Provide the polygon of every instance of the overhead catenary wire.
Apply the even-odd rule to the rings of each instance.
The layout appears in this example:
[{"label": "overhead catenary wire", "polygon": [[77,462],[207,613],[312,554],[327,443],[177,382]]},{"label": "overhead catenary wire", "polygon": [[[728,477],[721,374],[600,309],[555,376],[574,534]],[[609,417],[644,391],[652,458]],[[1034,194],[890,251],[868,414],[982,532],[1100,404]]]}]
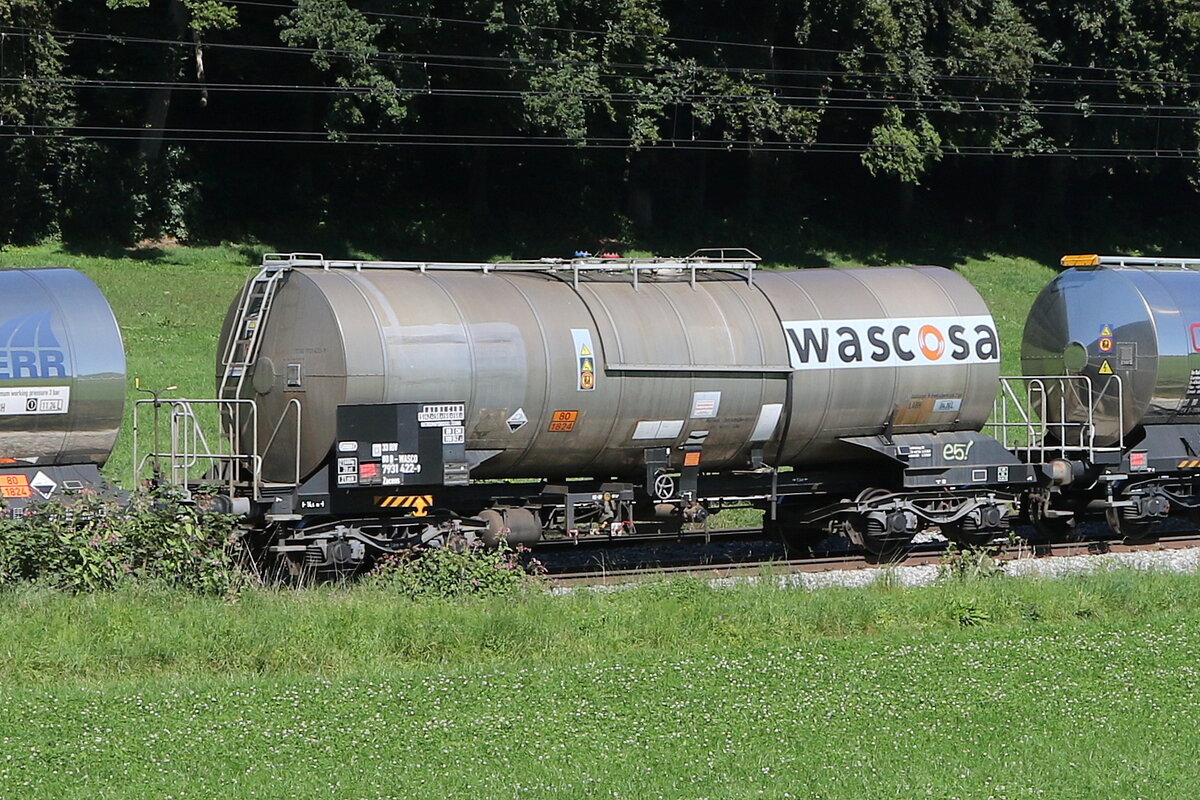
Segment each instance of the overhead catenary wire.
[{"label": "overhead catenary wire", "polygon": [[[830,94],[773,94],[768,96],[745,94],[715,94],[686,91],[672,97],[671,105],[688,105],[716,101],[733,108],[753,105],[769,99],[798,109],[837,112],[883,111],[890,107],[901,107],[933,113],[1002,115],[1065,116],[1083,119],[1096,118],[1131,119],[1150,121],[1200,121],[1200,107],[1092,102],[1083,105],[1069,101],[1032,101],[1015,98],[986,98],[899,93],[894,97],[842,97]],[[571,98],[598,103],[632,104],[655,96],[649,92],[604,92],[515,89],[508,90],[460,87],[404,87],[296,85],[290,84],[193,83],[162,81],[28,79],[0,78],[0,85],[20,83],[106,91],[152,91],[164,88],[180,91],[281,94],[309,94],[343,96],[391,95],[401,97],[446,97],[518,101],[530,96]]]},{"label": "overhead catenary wire", "polygon": [[[727,70],[743,74],[825,78],[827,82],[819,87],[759,82],[754,87],[772,94],[707,94],[700,92],[678,92],[667,95],[667,106],[715,102],[731,110],[770,100],[794,108],[831,113],[875,112],[894,107],[939,113],[1050,116],[1134,119],[1157,122],[1197,120],[1200,108],[1188,105],[1097,102],[1090,100],[1051,100],[1032,97],[1004,98],[895,89],[829,85],[828,78],[841,77],[855,80],[894,79],[894,74],[820,70],[772,70],[696,66],[700,70]],[[111,91],[156,88],[259,92],[380,95],[391,94],[517,100],[535,96],[554,96],[599,103],[638,103],[647,96],[639,91],[615,91],[606,86],[599,92],[455,87],[304,86],[273,84],[228,84],[173,82],[77,80],[76,87]],[[318,53],[373,59],[396,65],[396,61],[443,69],[484,69],[509,73],[530,71],[538,66],[577,66],[654,71],[653,65],[462,54],[337,50],[271,45],[206,43],[206,47],[311,55]],[[552,144],[543,137],[516,146],[675,147],[777,149],[781,152],[811,152],[826,146],[846,148],[849,144],[707,140],[670,138],[613,144],[594,137],[563,137],[563,145]],[[1036,152],[1027,145],[985,146],[978,150],[954,146],[929,151],[949,155],[1016,153],[1032,156],[1135,158],[1166,158],[1193,157],[1170,148],[1073,148],[1065,145]],[[198,128],[188,133],[174,133],[175,141],[241,141],[240,136],[250,136],[252,141],[264,141],[263,134],[281,136],[280,141],[295,141],[294,136],[322,136],[313,143],[386,143],[348,139],[356,134],[339,134],[340,139],[330,139],[327,132],[245,132]],[[92,40],[193,47],[195,42],[67,31],[41,32],[25,29],[23,36],[64,35]],[[4,137],[26,136],[88,138],[118,138],[119,133],[82,133],[80,128],[67,133],[48,134],[6,131]],[[449,144],[449,140],[433,134],[416,134],[424,145]],[[620,80],[643,79],[641,75],[599,72],[598,77]],[[1123,81],[1061,80],[1057,83],[1125,85]],[[956,80],[991,80],[994,76],[939,76]],[[880,148],[865,142],[860,153]],[[1055,80],[1032,79],[1034,86]],[[795,94],[809,89],[816,94]],[[486,146],[501,146],[490,140]],[[138,128],[137,137],[147,135]],[[864,97],[843,96],[858,93]]]},{"label": "overhead catenary wire", "polygon": [[[893,55],[882,52],[858,49],[854,50],[715,39],[705,39],[653,34],[628,33],[635,38],[660,39],[667,42],[711,46],[746,48],[776,52],[799,52],[832,55],[845,55],[887,58]],[[413,21],[497,28],[515,28],[524,30],[592,36],[610,36],[612,31],[606,31],[491,20],[474,20],[428,15],[405,14],[356,9],[357,13],[369,17],[399,19]],[[1079,65],[1031,62],[1032,68],[1120,73],[1128,70],[1124,68],[1091,65]],[[295,5],[264,2],[260,0],[221,0],[227,5],[272,8],[291,11],[296,9]],[[953,60],[985,64],[981,59],[957,56]],[[927,56],[929,61],[950,62],[950,56]],[[1200,79],[1199,75],[1184,72],[1184,80]]]},{"label": "overhead catenary wire", "polygon": [[[397,60],[419,63],[461,61],[490,65],[499,70],[525,66],[600,66],[615,69],[648,70],[656,66],[638,63],[470,54],[389,51],[372,48],[357,50],[337,48],[232,43],[205,41],[204,48],[311,56],[316,54],[344,58],[357,58],[368,62],[394,65]],[[802,77],[852,77],[856,79],[894,79],[899,76],[893,72],[870,72],[854,70],[797,69],[694,64],[697,70],[742,75],[768,75]],[[193,49],[197,46],[193,41],[118,34],[52,29],[40,30],[11,25],[7,30],[18,36],[54,36],[89,41],[162,45]],[[1141,81],[1081,78],[1056,78],[1043,76],[1036,79],[1036,83],[1078,86],[1105,86],[1127,88],[1192,88],[1191,81]],[[934,74],[926,77],[932,81],[983,82],[1002,80],[996,75],[972,74],[945,75]]]},{"label": "overhead catenary wire", "polygon": [[[382,87],[375,85],[341,85],[228,82],[146,81],[119,79],[56,78],[0,78],[0,84],[39,84],[77,88],[117,90],[170,88],[184,90],[204,88],[234,92],[309,92],[323,94],[435,94],[510,98],[531,95],[537,96],[638,98],[657,97],[657,93],[650,91],[606,91],[602,94],[585,91],[454,87],[410,86]],[[670,95],[672,99],[754,100],[773,99],[779,101],[830,100],[844,102],[872,102],[883,106],[911,101],[949,104],[960,103],[984,107],[1028,104],[1031,111],[1039,107],[1075,109],[1089,115],[1098,110],[1184,111],[1193,112],[1200,111],[1200,105],[1184,105],[1065,100],[910,92],[897,90],[887,92],[887,96],[873,97],[870,90],[852,87],[806,87],[764,84],[757,87],[774,90],[772,94],[682,92]],[[786,91],[797,92],[807,88],[820,91],[866,95],[862,99],[832,96],[828,94],[781,94]]]},{"label": "overhead catenary wire", "polygon": [[[1150,112],[1177,111],[1196,112],[1198,107],[1147,103],[1116,103],[1090,100],[1054,100],[1026,97],[996,97],[935,92],[921,93],[889,88],[884,96],[869,97],[875,110],[909,103],[924,110],[938,110],[923,103],[948,105],[959,103],[976,112],[995,106],[1009,104],[1021,106],[1013,111],[1005,108],[999,113],[1048,113],[1047,108],[1072,109],[1080,116],[1156,119],[1189,119],[1193,117]],[[310,87],[313,92],[383,94],[390,91],[428,95],[459,96],[504,97],[503,90],[473,90],[419,86],[415,87],[401,87],[391,90],[381,87]],[[872,89],[856,87],[808,87],[826,93],[815,96],[800,96],[781,94],[803,88],[793,85],[759,83],[756,88],[774,92],[770,99],[781,101],[795,100],[847,104],[854,100],[833,97],[835,92],[871,95]],[[724,102],[741,99],[764,100],[764,96],[686,93],[681,95],[684,99],[718,100]],[[248,91],[254,88],[276,88],[281,92],[300,91],[297,87],[277,85],[244,85],[222,84],[227,91]],[[182,89],[195,87],[199,90],[218,87],[213,83],[191,84],[186,82],[158,83]],[[150,86],[151,82],[113,81],[106,84],[132,89],[139,85]],[[606,91],[602,97],[618,99],[637,96],[633,93]],[[543,93],[565,97],[590,95],[583,93],[556,91]],[[539,94],[536,90],[521,89],[509,91],[529,96]],[[431,65],[446,68],[461,68],[462,65],[435,62]],[[599,73],[598,77],[624,78],[629,76]],[[292,52],[291,48],[271,46],[272,50]],[[424,54],[427,59],[456,57]],[[171,40],[152,40],[158,42],[191,45]],[[1124,111],[1137,112],[1128,114],[1100,113],[1105,112]],[[820,72],[826,77],[845,73]],[[107,85],[98,82],[90,82],[89,87]],[[428,60],[421,64],[427,68],[432,63]],[[956,108],[954,113],[961,113],[964,109]],[[256,48],[261,46],[235,45]],[[24,78],[9,80],[28,81]]]},{"label": "overhead catenary wire", "polygon": [[[627,149],[635,145],[645,149],[746,151],[751,152],[832,152],[858,155],[870,151],[899,150],[900,146],[888,146],[859,142],[799,142],[771,141],[753,142],[724,139],[664,139],[639,144],[626,137],[595,137],[582,144],[569,137],[540,135],[359,133],[339,134],[347,138],[329,139],[324,131],[174,129],[156,130],[164,141],[180,142],[351,145],[410,145],[440,147],[510,147],[581,149]],[[144,128],[105,126],[79,126],[68,128],[49,126],[19,126],[26,131],[0,129],[0,138],[116,140],[142,139]],[[1176,149],[1060,147],[1042,152],[1020,152],[1020,157],[1125,158],[1147,157],[1192,160],[1200,159],[1200,153]],[[943,149],[917,148],[918,152],[948,156],[993,156],[1006,154],[1003,148],[979,145]]]}]

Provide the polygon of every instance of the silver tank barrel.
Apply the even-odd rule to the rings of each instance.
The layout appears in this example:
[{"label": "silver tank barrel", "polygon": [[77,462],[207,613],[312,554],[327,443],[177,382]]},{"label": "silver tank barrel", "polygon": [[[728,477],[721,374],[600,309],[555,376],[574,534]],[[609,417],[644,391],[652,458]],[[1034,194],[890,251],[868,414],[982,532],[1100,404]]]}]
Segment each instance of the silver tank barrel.
[{"label": "silver tank barrel", "polygon": [[[466,435],[476,477],[634,476],[644,467],[644,450],[702,440],[705,469],[748,468],[752,449],[762,449],[766,462],[783,466],[853,456],[837,438],[875,434],[979,429],[989,415],[998,384],[999,354],[993,321],[978,293],[959,275],[939,267],[782,271],[699,271],[693,284],[688,268],[641,272],[636,285],[628,272],[588,273],[576,282],[569,272],[490,269],[327,269],[298,266],[287,275],[270,308],[250,389],[260,405],[259,442],[276,439],[263,458],[267,480],[288,480],[296,452],[280,445],[279,422],[291,398],[302,403],[301,474],[308,475],[327,458],[335,438],[336,406],[346,403],[465,402]],[[230,334],[236,302],[223,331],[221,353]]]},{"label": "silver tank barrel", "polygon": [[1094,421],[1097,445],[1112,445],[1139,425],[1195,420],[1200,412],[1200,273],[1182,263],[1132,259],[1138,266],[1104,266],[1066,270],[1054,278],[1035,299],[1027,319],[1022,346],[1022,372],[1028,376],[1080,375],[1088,378],[1093,390],[1091,398],[1081,391],[1067,391],[1065,397],[1054,396],[1042,412],[1051,423]]},{"label": "silver tank barrel", "polygon": [[125,357],[119,329],[108,301],[90,279],[75,270],[58,268],[0,269],[0,458],[41,465],[104,464],[113,448],[121,424],[125,398]]}]

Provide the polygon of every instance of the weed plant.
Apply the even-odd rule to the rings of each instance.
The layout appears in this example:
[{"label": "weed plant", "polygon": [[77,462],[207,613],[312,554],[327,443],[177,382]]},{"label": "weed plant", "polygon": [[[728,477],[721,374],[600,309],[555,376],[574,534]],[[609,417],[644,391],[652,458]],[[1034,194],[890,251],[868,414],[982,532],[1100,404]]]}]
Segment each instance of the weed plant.
[{"label": "weed plant", "polygon": [[999,559],[1000,548],[991,546],[965,547],[950,542],[939,562],[938,567],[939,577],[943,580],[972,581],[999,577],[1005,575],[1005,562]]},{"label": "weed plant", "polygon": [[447,547],[415,549],[383,558],[363,581],[366,586],[384,590],[412,600],[445,599],[473,596],[505,596],[541,586],[540,578],[545,571],[540,561],[529,556],[529,548],[514,548],[503,544],[493,549],[479,545],[462,548]]},{"label": "weed plant", "polygon": [[17,518],[0,518],[0,588],[29,583],[70,593],[101,591],[136,582],[149,583],[205,594],[225,594],[239,587],[244,580],[241,568],[244,553],[232,516],[204,511],[168,490],[138,491],[122,500],[86,492],[30,506],[25,515]]}]

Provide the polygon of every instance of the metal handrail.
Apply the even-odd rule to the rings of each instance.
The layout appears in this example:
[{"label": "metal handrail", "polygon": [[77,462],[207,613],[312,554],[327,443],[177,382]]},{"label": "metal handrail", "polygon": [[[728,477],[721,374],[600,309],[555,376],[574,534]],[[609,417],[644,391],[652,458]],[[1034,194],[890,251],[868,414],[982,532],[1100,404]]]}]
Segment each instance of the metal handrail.
[{"label": "metal handrail", "polygon": [[[250,399],[191,398],[172,398],[158,401],[159,407],[168,406],[170,410],[170,450],[160,452],[157,447],[139,457],[140,427],[140,406],[155,404],[153,399],[135,401],[133,416],[133,476],[135,484],[140,479],[150,461],[166,461],[171,482],[184,488],[203,477],[194,475],[201,463],[206,462],[217,468],[216,473],[221,474],[220,466],[228,467],[224,480],[231,495],[235,492],[238,482],[238,465],[244,465],[249,474],[248,484],[253,498],[261,498],[263,485],[262,464],[266,455],[275,444],[294,407],[295,413],[295,458],[292,485],[298,485],[300,480],[300,441],[303,406],[294,398],[288,401],[263,450],[259,450],[257,401]],[[228,447],[228,451],[213,450],[205,436],[194,406],[215,406],[223,420],[229,420],[223,437]],[[232,431],[227,428],[238,426],[243,419],[248,419],[250,431],[250,448],[242,448],[240,431]],[[156,477],[161,477],[162,469],[160,465],[155,469]],[[243,416],[242,411],[248,408],[248,414]]]},{"label": "metal handrail", "polygon": [[1114,256],[1103,256],[1097,256],[1096,266],[1122,268],[1173,267],[1187,270],[1196,268],[1200,268],[1200,259],[1194,258],[1170,258],[1148,257]]},{"label": "metal handrail", "polygon": [[741,272],[755,269],[761,257],[746,248],[703,248],[684,258],[663,257],[602,258],[593,256],[578,258],[546,258],[534,260],[515,260],[495,262],[444,262],[329,259],[318,253],[265,253],[262,260],[262,269],[277,269],[301,267],[319,267],[325,270],[346,269],[361,271],[368,269],[381,269],[425,271],[480,271],[486,273],[501,271],[574,272],[631,272],[635,274],[647,271],[673,270]]},{"label": "metal handrail", "polygon": [[264,459],[274,445],[277,437],[291,409],[294,408],[296,413],[296,425],[294,455],[294,470],[292,484],[297,486],[300,482],[301,461],[300,456],[300,441],[302,414],[302,407],[298,399],[292,398],[288,402],[269,437],[262,453]]},{"label": "metal handrail", "polygon": [[[1081,375],[1060,376],[1003,376],[991,419],[985,427],[999,431],[998,438],[1007,450],[1025,449],[1043,463],[1048,453],[1063,457],[1082,454],[1088,457],[1100,452],[1118,452],[1124,449],[1124,416],[1123,385],[1119,376],[1110,376],[1098,391],[1090,377]],[[1118,436],[1115,445],[1101,446],[1096,444],[1095,412],[1100,402],[1111,395],[1108,390],[1115,382],[1118,422]],[[1084,401],[1085,419],[1068,419],[1067,397],[1069,391]],[[1035,419],[1031,409],[1040,406],[1044,410]],[[1052,433],[1058,439],[1057,444],[1046,444]],[[1016,443],[1016,432],[1023,434],[1024,442]],[[1056,414],[1048,413],[1056,400]],[[1015,386],[1024,385],[1024,391],[1019,393]]]}]

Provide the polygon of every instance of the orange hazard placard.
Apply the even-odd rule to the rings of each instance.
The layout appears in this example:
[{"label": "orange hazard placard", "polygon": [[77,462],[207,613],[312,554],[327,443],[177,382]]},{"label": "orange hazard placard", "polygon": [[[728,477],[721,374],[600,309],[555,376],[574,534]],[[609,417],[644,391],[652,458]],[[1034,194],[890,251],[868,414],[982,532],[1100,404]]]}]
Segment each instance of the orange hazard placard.
[{"label": "orange hazard placard", "polygon": [[548,432],[568,432],[572,431],[580,413],[576,410],[560,410],[553,412],[551,421],[548,428]]},{"label": "orange hazard placard", "polygon": [[0,497],[9,498],[31,498],[31,490],[28,477],[20,474],[13,475],[0,475]]}]

